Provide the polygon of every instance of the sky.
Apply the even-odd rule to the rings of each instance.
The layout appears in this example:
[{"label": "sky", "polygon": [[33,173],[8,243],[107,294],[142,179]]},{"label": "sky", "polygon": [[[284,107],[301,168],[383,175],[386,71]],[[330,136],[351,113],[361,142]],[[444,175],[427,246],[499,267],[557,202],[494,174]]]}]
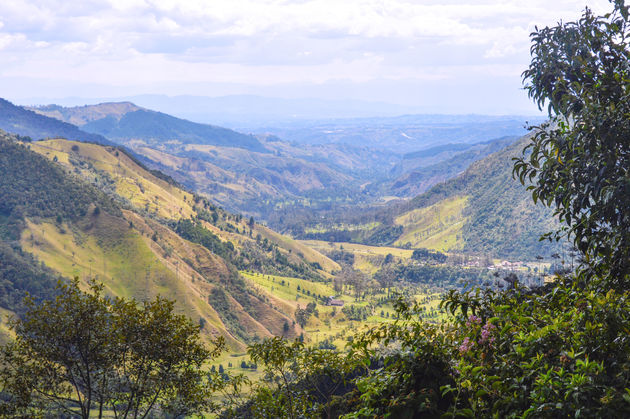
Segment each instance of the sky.
[{"label": "sky", "polygon": [[[106,98],[147,94],[217,96],[243,94],[285,98],[307,98],[372,101],[410,106],[431,113],[534,114],[537,110],[522,89],[521,73],[529,64],[529,36],[535,25],[544,26],[578,18],[587,0],[420,0],[416,1],[394,0],[69,0],[1,0],[0,13],[0,96],[19,102],[69,97]],[[607,0],[588,0],[588,4],[597,14],[611,10]]]}]

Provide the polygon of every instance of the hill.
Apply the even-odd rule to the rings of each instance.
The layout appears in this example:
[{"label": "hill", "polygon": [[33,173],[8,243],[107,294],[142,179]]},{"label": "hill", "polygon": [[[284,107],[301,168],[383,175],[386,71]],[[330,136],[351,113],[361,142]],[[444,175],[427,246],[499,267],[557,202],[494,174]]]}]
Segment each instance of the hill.
[{"label": "hill", "polygon": [[[512,157],[519,155],[530,138],[526,136],[516,141],[505,139],[510,145],[473,163],[456,177],[435,185],[425,192],[407,201],[394,201],[377,209],[357,208],[353,214],[330,218],[325,221],[306,218],[302,220],[301,230],[292,230],[297,237],[306,239],[358,243],[383,246],[390,245],[406,248],[425,248],[446,252],[457,252],[506,258],[532,260],[539,255],[546,257],[559,250],[559,245],[538,241],[541,235],[554,229],[557,224],[550,211],[540,204],[535,205],[525,187],[512,178]],[[472,157],[466,150],[449,160],[454,168],[458,160]],[[414,184],[410,178],[407,188],[421,188],[422,184]],[[500,142],[491,146],[496,147]]]},{"label": "hill", "polygon": [[448,144],[404,155],[399,170],[402,174],[392,181],[386,183],[386,194],[401,197],[413,197],[426,191],[432,186],[452,178],[464,171],[474,162],[481,159],[490,154],[500,150],[518,139],[514,137],[505,137],[494,140],[475,144]]},{"label": "hill", "polygon": [[26,107],[31,111],[72,124],[77,126],[81,126],[93,121],[99,120],[110,116],[119,119],[127,113],[143,109],[130,102],[108,102],[97,105],[90,105],[71,107],[66,107],[53,104],[34,107]]},{"label": "hill", "polygon": [[57,137],[67,138],[71,140],[91,142],[108,145],[113,144],[104,137],[96,133],[89,133],[81,130],[72,124],[34,112],[31,110],[15,105],[8,101],[0,98],[0,129],[34,139],[39,139]]},{"label": "hill", "polygon": [[293,324],[297,301],[287,302],[266,291],[254,289],[250,280],[240,275],[239,270],[321,281],[340,268],[336,263],[315,251],[239,215],[229,213],[213,205],[206,199],[182,189],[170,178],[148,170],[122,149],[58,139],[30,143],[2,133],[0,140],[0,192],[3,197],[0,207],[1,308],[20,313],[20,298],[26,290],[39,299],[49,297],[57,277],[80,277],[84,284],[91,277],[103,282],[108,293],[143,300],[162,294],[177,301],[178,309],[200,323],[205,337],[224,335],[233,350],[256,338],[281,334],[298,335],[302,330],[297,326],[284,330],[284,324]]},{"label": "hill", "polygon": [[35,112],[68,122],[75,123],[85,131],[104,136],[118,142],[124,142],[131,139],[139,139],[144,140],[154,145],[159,145],[168,141],[173,141],[184,144],[198,144],[242,148],[253,151],[266,152],[262,144],[253,136],[239,133],[229,129],[206,124],[201,124],[182,119],[163,113],[141,108],[129,102],[107,103],[67,108],[55,105],[31,108]]},{"label": "hill", "polygon": [[[531,259],[538,255],[549,256],[556,248],[547,242],[539,243],[539,237],[557,226],[550,209],[534,204],[527,189],[512,177],[512,157],[520,155],[530,136],[524,136],[513,144],[474,163],[458,177],[437,185],[408,202],[383,211],[380,217],[390,219],[386,229],[399,232],[388,241],[399,246],[422,247],[446,251],[455,250],[471,253],[484,253],[503,257]],[[383,233],[383,225],[379,230],[366,235],[365,241],[377,240]]]}]

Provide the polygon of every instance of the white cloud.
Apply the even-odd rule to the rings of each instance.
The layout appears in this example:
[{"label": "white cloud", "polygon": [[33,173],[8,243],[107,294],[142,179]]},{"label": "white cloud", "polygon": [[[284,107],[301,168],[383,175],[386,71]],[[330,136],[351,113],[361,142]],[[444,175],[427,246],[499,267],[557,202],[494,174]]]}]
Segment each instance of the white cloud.
[{"label": "white cloud", "polygon": [[[28,77],[57,84],[64,79],[70,94],[74,94],[72,83],[101,83],[127,87],[148,93],[150,88],[182,80],[199,83],[237,83],[254,86],[294,83],[325,83],[332,80],[347,80],[359,83],[377,79],[433,81],[461,80],[476,69],[482,68],[520,83],[520,73],[528,63],[529,35],[535,26],[553,25],[557,20],[577,19],[583,7],[582,0],[482,0],[342,0],[80,0],[3,0],[0,4],[0,59],[4,64],[0,71],[3,77]],[[607,0],[590,1],[596,13],[610,8]],[[489,90],[493,80],[487,76]],[[34,96],[34,92],[25,92],[24,96]]]}]

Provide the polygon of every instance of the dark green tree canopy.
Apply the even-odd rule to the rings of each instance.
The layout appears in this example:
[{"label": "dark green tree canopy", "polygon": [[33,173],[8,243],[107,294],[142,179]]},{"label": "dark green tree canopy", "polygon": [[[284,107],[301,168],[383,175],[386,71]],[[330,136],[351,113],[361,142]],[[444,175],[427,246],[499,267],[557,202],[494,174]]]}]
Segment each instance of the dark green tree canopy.
[{"label": "dark green tree canopy", "polygon": [[[626,289],[630,284],[630,60],[628,9],[621,0],[616,0],[612,13],[597,17],[587,8],[579,21],[538,29],[532,34],[532,63],[523,75],[529,95],[542,108],[547,106],[550,118],[549,122],[537,127],[531,143],[515,164],[514,173],[523,182],[532,181],[531,189],[534,199],[556,208],[556,213],[565,226],[563,230],[571,237],[583,256],[583,273],[585,279],[604,278],[607,284]],[[564,233],[556,232],[556,239]]]},{"label": "dark green tree canopy", "polygon": [[59,282],[57,298],[38,304],[31,299],[26,300],[27,310],[21,319],[14,321],[15,340],[0,349],[0,416],[23,417],[76,417],[105,416],[142,418],[157,415],[175,417],[202,412],[210,407],[209,393],[216,387],[204,372],[204,364],[218,354],[222,347],[221,339],[214,350],[209,350],[199,341],[199,327],[188,318],[174,313],[174,302],[160,298],[142,304],[118,298],[113,299],[103,295],[103,286],[92,284],[90,293],[79,290],[79,283],[77,279],[68,283]]}]

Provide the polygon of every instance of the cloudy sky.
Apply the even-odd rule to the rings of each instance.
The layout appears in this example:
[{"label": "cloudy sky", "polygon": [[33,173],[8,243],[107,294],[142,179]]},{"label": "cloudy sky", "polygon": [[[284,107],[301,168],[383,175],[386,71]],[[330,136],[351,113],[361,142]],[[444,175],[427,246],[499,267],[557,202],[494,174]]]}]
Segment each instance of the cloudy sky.
[{"label": "cloudy sky", "polygon": [[[536,111],[522,90],[520,75],[529,62],[529,34],[535,26],[552,25],[560,19],[571,20],[578,17],[587,0],[288,0],[1,0],[0,8],[0,96],[19,102],[30,98],[97,97],[102,98],[149,94],[219,96],[237,94],[250,94],[289,98],[357,99],[415,106],[428,112],[465,113],[532,113]],[[588,4],[598,13],[610,8],[607,0],[588,0]]]}]

